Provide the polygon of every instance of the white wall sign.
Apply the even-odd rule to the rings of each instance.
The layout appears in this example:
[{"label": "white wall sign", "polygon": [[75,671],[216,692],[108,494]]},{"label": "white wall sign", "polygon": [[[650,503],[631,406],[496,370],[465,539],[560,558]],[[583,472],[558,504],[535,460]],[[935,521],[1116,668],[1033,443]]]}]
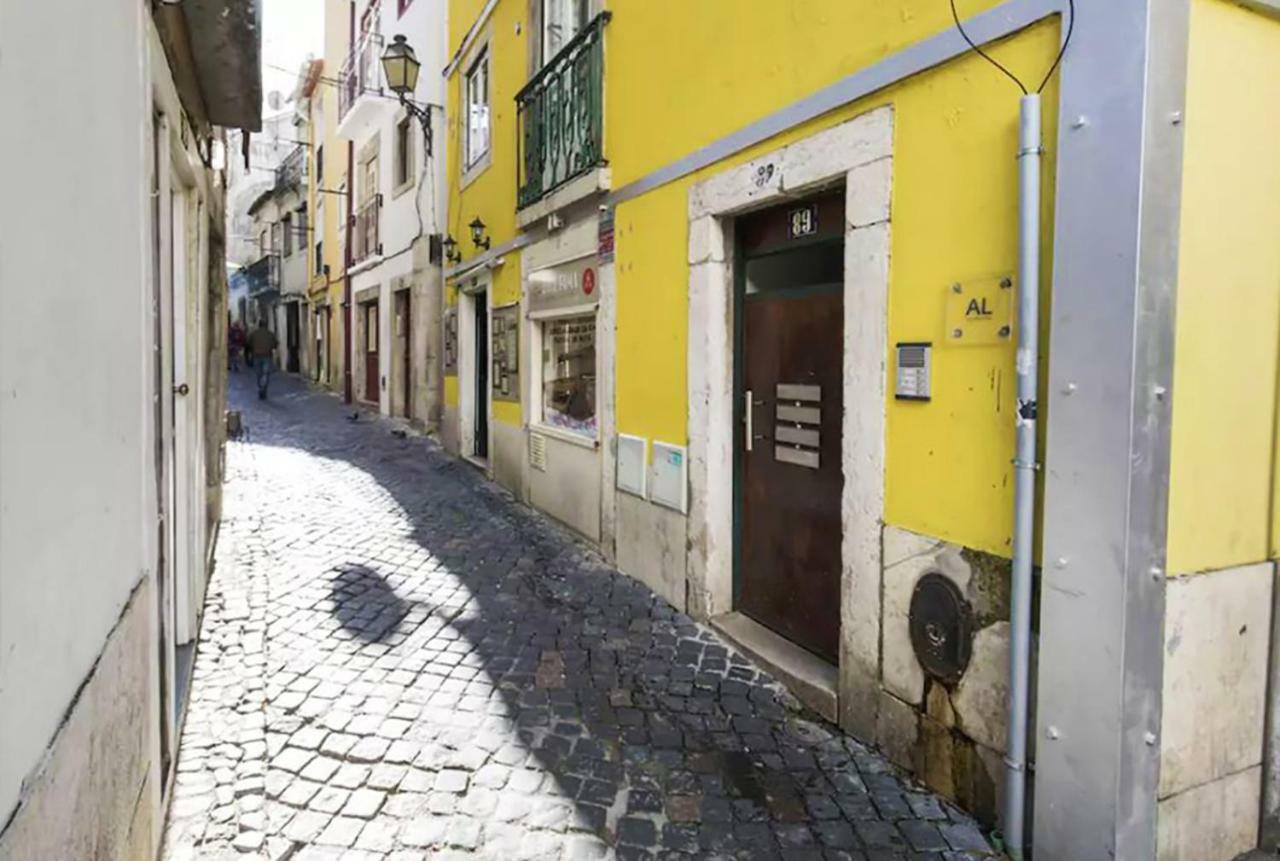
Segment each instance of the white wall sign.
[{"label": "white wall sign", "polygon": [[599,297],[597,263],[595,257],[587,257],[572,262],[535,271],[528,275],[527,290],[528,310],[532,313],[568,308],[573,308],[597,304]]}]

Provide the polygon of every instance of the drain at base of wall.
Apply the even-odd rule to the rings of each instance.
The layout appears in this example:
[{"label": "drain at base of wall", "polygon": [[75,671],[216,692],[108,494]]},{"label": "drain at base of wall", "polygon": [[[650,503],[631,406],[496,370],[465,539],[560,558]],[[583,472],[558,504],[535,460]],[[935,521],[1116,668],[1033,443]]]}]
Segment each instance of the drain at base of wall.
[{"label": "drain at base of wall", "polygon": [[949,686],[959,681],[968,666],[972,653],[974,621],[971,606],[954,582],[938,572],[930,572],[921,577],[914,588],[909,609],[909,632],[915,655],[921,667],[928,675]]}]

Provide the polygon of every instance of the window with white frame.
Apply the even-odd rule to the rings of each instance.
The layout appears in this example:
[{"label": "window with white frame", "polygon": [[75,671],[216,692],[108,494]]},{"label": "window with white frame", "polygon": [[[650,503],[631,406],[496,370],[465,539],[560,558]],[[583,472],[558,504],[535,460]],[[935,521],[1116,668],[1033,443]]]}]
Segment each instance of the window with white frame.
[{"label": "window with white frame", "polygon": [[545,425],[594,438],[597,433],[596,386],[596,315],[592,313],[550,318],[540,321],[542,355],[540,420]]},{"label": "window with white frame", "polygon": [[413,166],[412,151],[412,133],[411,120],[408,116],[397,122],[394,138],[394,169],[393,184],[397,189],[408,183],[412,175]]},{"label": "window with white frame", "polygon": [[542,63],[547,63],[575,37],[587,24],[589,0],[542,0]]},{"label": "window with white frame", "polygon": [[300,252],[305,252],[309,244],[309,230],[308,213],[306,204],[305,203],[296,210],[294,222],[297,237],[296,246]]},{"label": "window with white frame", "polygon": [[467,73],[465,82],[466,94],[466,116],[465,167],[469,169],[477,164],[489,152],[490,134],[489,70],[489,57],[487,47],[473,63]]},{"label": "window with white frame", "polygon": [[336,198],[339,218],[336,233],[338,245],[338,259],[346,266],[346,255],[348,239],[348,227],[351,214],[351,202],[347,190],[347,184],[345,180],[338,185]]}]

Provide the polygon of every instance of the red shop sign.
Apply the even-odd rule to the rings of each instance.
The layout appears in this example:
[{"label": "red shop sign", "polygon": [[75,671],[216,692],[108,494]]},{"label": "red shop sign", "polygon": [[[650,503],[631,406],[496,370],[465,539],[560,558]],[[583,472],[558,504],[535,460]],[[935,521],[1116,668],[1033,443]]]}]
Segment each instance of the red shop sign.
[{"label": "red shop sign", "polygon": [[584,294],[589,295],[593,293],[596,286],[596,277],[594,269],[588,268],[583,271],[582,278],[582,290]]}]

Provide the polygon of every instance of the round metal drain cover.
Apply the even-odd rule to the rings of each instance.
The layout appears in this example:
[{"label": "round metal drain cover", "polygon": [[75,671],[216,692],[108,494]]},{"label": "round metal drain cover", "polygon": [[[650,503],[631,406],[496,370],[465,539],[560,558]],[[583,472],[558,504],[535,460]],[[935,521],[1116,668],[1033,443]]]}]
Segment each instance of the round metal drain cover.
[{"label": "round metal drain cover", "polygon": [[956,683],[965,672],[971,656],[973,629],[972,611],[964,596],[952,581],[939,573],[928,573],[919,580],[912,595],[909,614],[909,631],[916,657],[926,673],[946,684]]}]

